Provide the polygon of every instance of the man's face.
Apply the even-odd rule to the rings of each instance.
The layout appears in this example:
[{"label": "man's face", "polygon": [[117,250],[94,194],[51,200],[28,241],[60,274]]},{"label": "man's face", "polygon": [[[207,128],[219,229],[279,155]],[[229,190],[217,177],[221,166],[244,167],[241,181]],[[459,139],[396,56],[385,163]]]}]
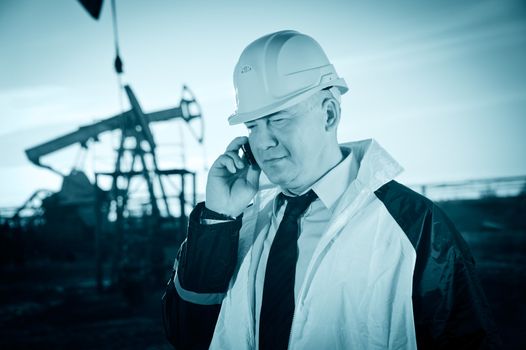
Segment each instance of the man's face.
[{"label": "man's face", "polygon": [[324,120],[320,102],[309,100],[290,108],[256,120],[244,123],[249,131],[249,142],[257,162],[270,181],[286,189],[303,189],[305,185],[310,185],[317,171],[327,138],[327,133],[324,126]]}]

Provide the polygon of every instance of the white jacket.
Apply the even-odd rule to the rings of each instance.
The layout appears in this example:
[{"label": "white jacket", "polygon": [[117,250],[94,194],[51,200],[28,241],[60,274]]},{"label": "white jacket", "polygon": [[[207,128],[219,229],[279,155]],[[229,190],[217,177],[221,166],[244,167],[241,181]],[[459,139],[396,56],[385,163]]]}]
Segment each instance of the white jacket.
[{"label": "white jacket", "polygon": [[[300,290],[292,324],[289,349],[416,349],[416,342],[412,303],[412,279],[416,256],[415,250],[404,232],[373,192],[400,173],[402,169],[392,157],[372,139],[340,145],[351,150],[360,165],[357,177],[345,191],[326,230],[317,246],[307,269],[306,276]],[[255,275],[270,220],[272,200],[280,190],[274,187],[260,189],[254,200],[254,204],[245,210],[240,236],[238,263],[228,291],[223,301],[210,349],[256,349],[258,342],[255,338]]]}]

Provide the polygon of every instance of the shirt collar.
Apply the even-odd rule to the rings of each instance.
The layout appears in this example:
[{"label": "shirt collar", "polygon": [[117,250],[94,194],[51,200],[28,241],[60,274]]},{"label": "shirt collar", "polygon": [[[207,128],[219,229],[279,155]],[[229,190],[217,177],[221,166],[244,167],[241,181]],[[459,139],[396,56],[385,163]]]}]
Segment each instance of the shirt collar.
[{"label": "shirt collar", "polygon": [[[307,190],[305,192],[312,189],[327,209],[331,209],[344,192],[351,182],[356,178],[358,171],[358,165],[356,157],[347,149],[343,148],[342,151],[344,154],[344,159],[323,176]],[[276,196],[273,207],[275,215],[283,203],[282,196]],[[284,194],[289,196],[292,195],[288,191],[283,190]]]}]

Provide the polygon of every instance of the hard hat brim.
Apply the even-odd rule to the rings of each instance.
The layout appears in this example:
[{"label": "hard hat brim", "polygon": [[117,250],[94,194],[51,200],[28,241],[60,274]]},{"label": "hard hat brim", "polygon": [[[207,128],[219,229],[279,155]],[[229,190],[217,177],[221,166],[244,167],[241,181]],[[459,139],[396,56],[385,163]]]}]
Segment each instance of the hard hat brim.
[{"label": "hard hat brim", "polygon": [[231,115],[228,119],[229,125],[235,125],[258,119],[280,111],[293,106],[308,98],[318,92],[326,88],[333,86],[337,87],[342,95],[349,90],[344,78],[338,78],[338,79],[324,83],[306,91],[301,92],[295,95],[282,100],[260,109],[242,113],[237,112]]}]

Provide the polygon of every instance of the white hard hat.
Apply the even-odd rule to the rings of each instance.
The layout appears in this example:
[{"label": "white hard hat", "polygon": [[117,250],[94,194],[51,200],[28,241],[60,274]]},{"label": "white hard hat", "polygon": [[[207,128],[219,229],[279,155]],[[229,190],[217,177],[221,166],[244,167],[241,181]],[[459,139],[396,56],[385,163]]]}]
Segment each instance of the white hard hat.
[{"label": "white hard hat", "polygon": [[320,45],[311,37],[296,31],[285,30],[263,36],[248,45],[242,53],[235,68],[233,77],[236,94],[236,112],[228,118],[229,122],[232,125],[254,120],[290,107],[313,95],[320,90],[332,87],[333,93],[338,97],[349,90],[344,79],[339,77]]}]

